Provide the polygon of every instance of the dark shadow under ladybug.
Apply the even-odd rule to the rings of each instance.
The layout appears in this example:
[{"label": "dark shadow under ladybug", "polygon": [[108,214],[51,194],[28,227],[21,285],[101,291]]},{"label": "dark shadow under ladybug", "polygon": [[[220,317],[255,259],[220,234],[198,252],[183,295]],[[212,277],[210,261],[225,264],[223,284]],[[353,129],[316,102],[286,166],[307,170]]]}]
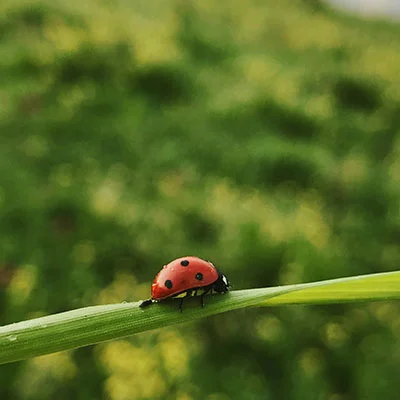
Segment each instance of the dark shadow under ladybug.
[{"label": "dark shadow under ladybug", "polygon": [[230,289],[230,285],[225,275],[220,272],[211,262],[203,260],[197,257],[187,256],[175,260],[164,266],[163,268],[155,278],[152,287],[152,297],[142,302],[139,307],[143,308],[151,304],[163,301],[172,298],[180,298],[179,310],[181,313],[184,299],[195,296],[200,296],[201,307],[204,307],[204,296],[212,292],[219,293],[227,293]]}]

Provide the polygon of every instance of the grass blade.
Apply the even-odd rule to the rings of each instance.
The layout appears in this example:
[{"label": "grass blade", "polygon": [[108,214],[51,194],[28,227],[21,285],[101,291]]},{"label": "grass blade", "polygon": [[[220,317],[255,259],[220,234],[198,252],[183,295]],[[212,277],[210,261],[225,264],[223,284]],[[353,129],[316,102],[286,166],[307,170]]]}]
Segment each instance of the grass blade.
[{"label": "grass blade", "polygon": [[89,345],[179,323],[187,322],[224,312],[245,307],[296,304],[311,304],[334,303],[348,301],[370,301],[388,299],[400,299],[400,272],[394,272],[368,275],[304,284],[234,291],[226,295],[208,296],[205,308],[199,307],[199,298],[191,298],[185,301],[183,314],[178,312],[177,300],[173,300],[141,309],[138,302],[88,307],[25,321],[0,327],[0,364],[6,363],[55,352]]},{"label": "grass blade", "polygon": [[272,298],[263,301],[260,305],[270,306],[275,305],[298,304],[317,304],[346,302],[387,300],[400,298],[400,271],[392,272],[357,276],[353,277],[336,279],[312,283],[293,285],[290,291]]}]

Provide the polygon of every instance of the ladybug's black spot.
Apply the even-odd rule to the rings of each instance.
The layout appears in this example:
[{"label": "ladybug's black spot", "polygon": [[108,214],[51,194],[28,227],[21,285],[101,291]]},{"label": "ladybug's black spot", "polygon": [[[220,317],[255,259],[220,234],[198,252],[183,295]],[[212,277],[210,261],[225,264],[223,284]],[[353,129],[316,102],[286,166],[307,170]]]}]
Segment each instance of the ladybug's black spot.
[{"label": "ladybug's black spot", "polygon": [[165,284],[165,285],[168,289],[172,289],[172,287],[173,285],[171,280],[166,280],[164,284]]},{"label": "ladybug's black spot", "polygon": [[180,262],[181,266],[184,266],[185,267],[189,265],[189,261],[187,260],[183,260]]},{"label": "ladybug's black spot", "polygon": [[203,274],[201,273],[197,273],[195,276],[196,279],[200,281],[203,280]]}]

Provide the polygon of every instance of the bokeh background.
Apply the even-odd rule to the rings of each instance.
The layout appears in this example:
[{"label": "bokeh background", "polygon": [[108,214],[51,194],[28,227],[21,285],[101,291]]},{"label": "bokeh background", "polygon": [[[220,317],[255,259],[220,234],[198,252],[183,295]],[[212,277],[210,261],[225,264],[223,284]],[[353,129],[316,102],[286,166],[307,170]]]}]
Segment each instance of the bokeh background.
[{"label": "bokeh background", "polygon": [[[2,0],[0,4],[0,325],[90,305],[139,300],[148,297],[152,279],[163,264],[179,256],[192,254],[211,260],[224,271],[236,289],[296,283],[399,269],[400,258],[400,26],[394,22],[359,18],[336,12],[322,2],[309,0],[230,1],[226,0],[103,1],[99,0]],[[249,309],[89,347],[0,366],[0,399],[77,399],[141,400],[150,399],[206,400],[253,399],[397,399],[400,371],[400,307],[398,302]]]}]

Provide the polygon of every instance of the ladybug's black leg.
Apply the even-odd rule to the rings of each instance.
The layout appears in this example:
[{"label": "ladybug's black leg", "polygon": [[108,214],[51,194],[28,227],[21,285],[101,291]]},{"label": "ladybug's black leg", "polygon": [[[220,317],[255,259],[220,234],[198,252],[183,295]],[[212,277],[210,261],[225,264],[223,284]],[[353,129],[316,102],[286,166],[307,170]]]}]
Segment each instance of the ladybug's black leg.
[{"label": "ladybug's black leg", "polygon": [[182,297],[179,305],[179,310],[182,314],[182,307],[184,299],[191,296],[192,294],[192,290],[188,290],[187,292],[186,290],[186,296]]},{"label": "ladybug's black leg", "polygon": [[152,299],[148,299],[143,301],[142,301],[140,305],[138,306],[141,308],[147,307],[148,306],[152,304],[153,302],[153,300]]},{"label": "ladybug's black leg", "polygon": [[183,301],[185,297],[182,297],[180,300],[179,307],[180,308],[178,308],[181,313],[182,313],[182,309]]},{"label": "ladybug's black leg", "polygon": [[201,302],[201,306],[203,309],[204,305],[204,296],[212,289],[208,288],[210,289],[206,289],[202,294],[200,297]]}]

